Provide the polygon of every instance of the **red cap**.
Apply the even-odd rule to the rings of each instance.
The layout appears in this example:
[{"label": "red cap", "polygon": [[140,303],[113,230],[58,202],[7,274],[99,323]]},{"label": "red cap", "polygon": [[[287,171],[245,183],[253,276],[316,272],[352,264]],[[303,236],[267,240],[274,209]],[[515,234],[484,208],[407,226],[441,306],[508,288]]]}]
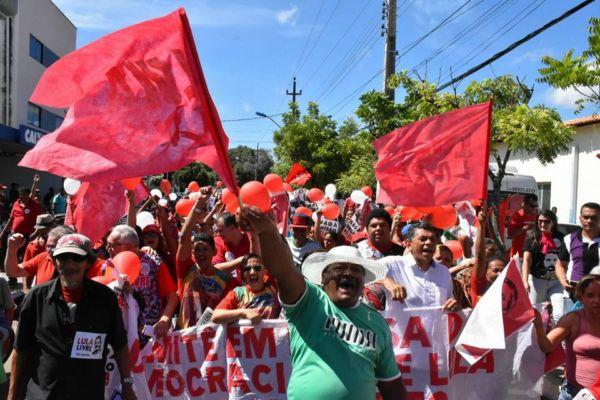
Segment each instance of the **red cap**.
[{"label": "red cap", "polygon": [[292,218],[292,222],[290,226],[290,227],[295,228],[309,228],[312,224],[313,222],[311,218],[303,214],[294,214]]},{"label": "red cap", "polygon": [[142,234],[152,232],[159,234],[161,233],[160,227],[154,224],[150,224],[150,225],[145,226],[142,231]]}]

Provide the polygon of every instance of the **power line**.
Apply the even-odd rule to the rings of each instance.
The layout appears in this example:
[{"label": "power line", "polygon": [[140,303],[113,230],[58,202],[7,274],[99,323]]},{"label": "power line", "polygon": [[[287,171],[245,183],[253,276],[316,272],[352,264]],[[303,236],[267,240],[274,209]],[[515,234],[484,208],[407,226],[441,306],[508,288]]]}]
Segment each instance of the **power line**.
[{"label": "power line", "polygon": [[545,24],[540,28],[532,32],[521,39],[513,43],[503,50],[495,54],[491,57],[448,82],[438,87],[438,91],[442,90],[448,87],[470,75],[476,72],[495,61],[536,36],[561,21],[583,8],[592,3],[595,0],[585,0],[576,6],[570,9],[558,17]]},{"label": "power line", "polygon": [[[238,122],[245,121],[256,120],[260,119],[264,119],[266,117],[259,116],[255,116],[257,117],[253,117],[243,118],[233,119],[221,120],[222,123]],[[267,116],[272,117],[283,115],[283,113],[276,113],[278,114],[273,114]]]},{"label": "power line", "polygon": [[314,20],[308,37],[305,43],[299,58],[296,64],[296,68],[293,74],[291,75],[295,76],[297,74],[298,68],[302,60],[305,53],[307,47],[312,37],[313,32],[320,15],[323,7],[326,1],[322,1]]},{"label": "power line", "polygon": [[304,60],[297,70],[296,75],[299,74],[302,69],[306,63],[310,58],[311,55],[323,34],[326,31],[329,24],[341,2],[341,0],[338,0],[335,6],[325,24],[323,28],[319,33],[319,34],[313,44]]}]

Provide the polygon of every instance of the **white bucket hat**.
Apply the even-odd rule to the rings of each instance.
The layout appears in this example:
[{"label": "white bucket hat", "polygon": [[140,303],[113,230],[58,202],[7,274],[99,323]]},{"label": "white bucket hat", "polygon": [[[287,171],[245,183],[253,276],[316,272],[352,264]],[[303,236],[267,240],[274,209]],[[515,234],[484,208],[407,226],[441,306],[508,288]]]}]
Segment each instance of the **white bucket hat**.
[{"label": "white bucket hat", "polygon": [[316,252],[309,255],[302,264],[302,274],[311,282],[320,285],[322,284],[322,271],[328,266],[334,263],[349,263],[362,266],[365,270],[364,284],[367,284],[384,278],[387,274],[387,267],[383,264],[373,260],[363,258],[360,253],[355,247],[347,246],[340,246],[332,248],[329,252]]}]

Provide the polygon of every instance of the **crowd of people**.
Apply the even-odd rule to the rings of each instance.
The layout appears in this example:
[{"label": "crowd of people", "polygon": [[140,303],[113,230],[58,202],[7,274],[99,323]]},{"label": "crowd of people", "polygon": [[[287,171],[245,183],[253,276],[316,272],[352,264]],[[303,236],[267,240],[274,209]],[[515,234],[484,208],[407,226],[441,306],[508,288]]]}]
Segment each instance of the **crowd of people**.
[{"label": "crowd of people", "polygon": [[[18,317],[11,371],[10,399],[39,399],[103,398],[104,368],[108,344],[112,346],[122,382],[124,399],[136,399],[132,384],[127,336],[122,316],[123,292],[132,294],[140,310],[137,335],[142,346],[153,336],[160,339],[171,330],[196,326],[208,312],[214,324],[227,324],[243,318],[256,325],[264,319],[286,318],[289,322],[292,370],[287,392],[290,399],[374,399],[377,388],[383,399],[405,399],[406,392],[392,349],[390,330],[379,311],[390,308],[439,306],[448,311],[474,307],[508,263],[510,254],[522,257],[522,278],[532,304],[551,303],[553,328],[547,332],[538,313],[535,323],[540,349],[546,353],[563,344],[566,351],[565,382],[561,389],[560,400],[572,399],[580,389],[590,387],[600,374],[600,204],[585,202],[580,211],[581,228],[565,236],[559,232],[556,214],[550,210],[539,211],[536,195],[525,195],[521,209],[511,216],[507,231],[513,245],[505,252],[487,227],[490,219],[485,202],[475,207],[478,228],[473,236],[456,226],[443,231],[433,225],[428,215],[413,219],[405,218],[399,210],[389,211],[369,199],[363,204],[340,200],[342,211],[333,230],[322,225],[320,206],[297,195],[292,198],[288,231],[283,235],[273,214],[245,205],[234,215],[226,211],[218,190],[206,186],[188,197],[196,199],[188,216],[177,215],[173,202],[160,204],[152,198],[141,207],[153,213],[155,222],[141,227],[136,224],[136,214],[140,212],[132,191],[127,191],[129,213],[96,243],[62,223],[68,200],[63,191],[52,196],[45,206],[36,194],[39,177],[35,177],[32,188],[19,190],[8,213],[3,216],[2,240],[4,269],[9,278],[21,279],[26,297],[11,296],[8,285],[0,280],[0,332],[11,333],[11,321]],[[126,252],[136,255],[140,263],[140,275],[118,292],[99,282],[115,269],[113,260]],[[350,221],[359,221],[360,229],[350,235],[341,233]],[[448,237],[461,244],[460,257],[447,244]],[[312,209],[315,219],[305,213],[295,212],[301,207]]]}]

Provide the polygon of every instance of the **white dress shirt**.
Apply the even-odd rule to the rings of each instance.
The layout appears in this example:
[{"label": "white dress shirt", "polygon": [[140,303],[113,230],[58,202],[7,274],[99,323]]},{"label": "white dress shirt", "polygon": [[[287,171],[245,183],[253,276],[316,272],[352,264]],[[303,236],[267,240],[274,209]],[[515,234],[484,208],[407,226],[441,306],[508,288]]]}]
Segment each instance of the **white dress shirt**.
[{"label": "white dress shirt", "polygon": [[387,277],[392,279],[404,287],[407,292],[407,297],[404,301],[404,305],[409,308],[418,307],[429,307],[442,306],[448,299],[453,297],[453,288],[451,275],[448,269],[443,265],[432,260],[430,267],[425,272],[417,265],[413,255],[410,253],[404,256],[391,256],[380,259],[378,262],[384,263],[388,269]]}]

